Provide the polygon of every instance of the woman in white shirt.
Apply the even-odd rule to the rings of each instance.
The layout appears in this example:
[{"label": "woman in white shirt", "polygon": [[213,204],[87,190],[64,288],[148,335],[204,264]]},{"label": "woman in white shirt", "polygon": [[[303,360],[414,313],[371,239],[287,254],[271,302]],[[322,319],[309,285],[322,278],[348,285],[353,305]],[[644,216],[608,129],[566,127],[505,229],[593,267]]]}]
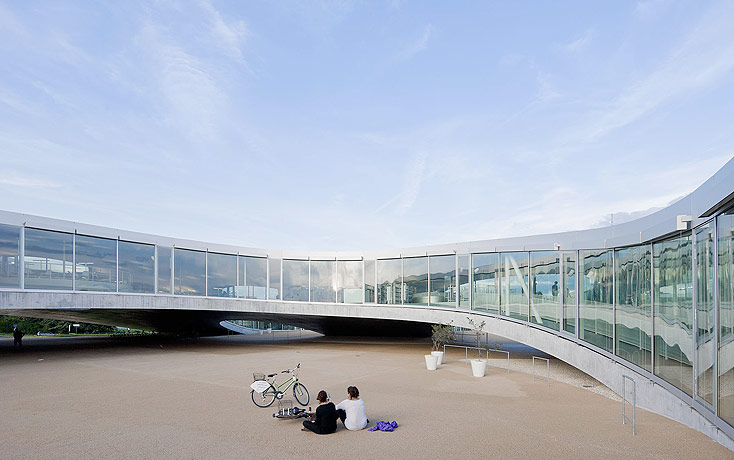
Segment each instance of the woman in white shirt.
[{"label": "woman in white shirt", "polygon": [[338,416],[348,430],[359,430],[364,429],[367,425],[368,421],[366,414],[365,406],[363,400],[359,398],[359,390],[353,386],[347,387],[348,399],[341,402],[336,406]]}]

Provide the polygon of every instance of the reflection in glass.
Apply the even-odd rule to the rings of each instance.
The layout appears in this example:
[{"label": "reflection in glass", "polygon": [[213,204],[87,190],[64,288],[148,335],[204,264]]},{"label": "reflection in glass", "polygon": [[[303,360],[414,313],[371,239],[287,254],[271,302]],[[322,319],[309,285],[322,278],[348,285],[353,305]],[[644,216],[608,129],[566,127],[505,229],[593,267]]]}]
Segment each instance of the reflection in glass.
[{"label": "reflection in glass", "polygon": [[692,252],[691,235],[681,237],[653,244],[654,270],[654,297],[655,301],[654,318],[654,332],[655,346],[654,373],[692,396],[693,374],[692,370],[693,348],[693,321]]},{"label": "reflection in glass", "polygon": [[235,297],[235,290],[237,271],[237,255],[213,253],[207,253],[207,295],[214,297]]},{"label": "reflection in glass", "polygon": [[365,295],[365,303],[375,303],[375,260],[365,260],[364,263]]},{"label": "reflection in glass", "polygon": [[78,235],[76,235],[76,289],[82,291],[102,291],[115,292],[117,288],[116,284],[117,278],[117,240]]},{"label": "reflection in glass", "polygon": [[714,279],[715,255],[713,223],[709,223],[697,229],[695,233],[696,247],[696,315],[697,325],[696,336],[697,380],[697,395],[712,406],[713,404],[714,362],[716,358],[716,352],[714,344],[715,327],[714,323],[715,305],[714,296],[715,284]]},{"label": "reflection in glass", "polygon": [[404,290],[403,303],[407,304],[428,305],[428,257],[417,257],[415,258],[403,258],[403,284]]},{"label": "reflection in glass", "polygon": [[275,258],[268,258],[269,293],[268,298],[272,300],[280,300],[281,282],[281,259]]},{"label": "reflection in glass", "polygon": [[574,335],[576,331],[577,298],[576,300],[576,252],[563,252],[563,267],[564,275],[563,279],[564,299],[564,330]]},{"label": "reflection in glass", "polygon": [[651,275],[651,256],[649,244],[635,247],[624,248],[616,251],[616,287],[617,291],[616,328],[616,355],[651,372],[651,344],[652,322]]},{"label": "reflection in glass", "polygon": [[506,316],[527,321],[528,320],[529,302],[528,271],[528,252],[519,252],[517,253],[502,253],[501,256],[502,263],[500,268],[501,274],[502,292],[500,297],[501,307],[501,313]]},{"label": "reflection in glass", "polygon": [[26,228],[25,233],[25,245],[24,260],[25,270],[24,281],[26,289],[72,290],[73,265],[73,234],[35,229]]},{"label": "reflection in glass", "polygon": [[378,304],[402,304],[402,259],[386,259],[384,260],[377,260],[377,298]]},{"label": "reflection in glass", "polygon": [[283,300],[292,301],[309,301],[309,265],[308,260],[289,260],[285,259],[283,262]]},{"label": "reflection in glass", "polygon": [[267,269],[267,261],[265,258],[245,256],[239,256],[239,277],[235,291],[236,297],[251,299],[266,299]]},{"label": "reflection in glass", "polygon": [[499,272],[499,254],[495,253],[487,254],[471,254],[472,268],[472,309],[474,310],[490,312],[499,314],[499,295],[500,291],[499,286],[500,279]]},{"label": "reflection in glass", "polygon": [[311,284],[311,302],[335,302],[336,298],[336,286],[335,275],[336,261],[323,261],[311,260]]},{"label": "reflection in glass", "polygon": [[531,262],[532,288],[530,312],[530,321],[559,331],[560,320],[561,298],[560,253],[555,251],[530,252]]},{"label": "reflection in glass", "polygon": [[730,424],[734,426],[734,214],[730,210],[728,213],[717,217],[719,303],[720,307],[719,314],[720,335],[718,372],[719,376],[719,416]]},{"label": "reflection in glass", "polygon": [[119,292],[146,293],[154,293],[155,275],[155,248],[153,245],[129,242],[127,241],[119,241],[118,254],[119,262]]},{"label": "reflection in glass", "polygon": [[174,293],[180,295],[193,295],[204,296],[206,293],[206,252],[178,248],[174,248]]},{"label": "reflection in glass", "polygon": [[470,309],[470,285],[469,281],[470,269],[470,260],[469,255],[459,255],[458,259],[459,279],[458,277],[459,293],[459,308]]},{"label": "reflection in glass", "polygon": [[20,227],[6,225],[0,224],[0,287],[20,287],[19,264]]},{"label": "reflection in glass", "polygon": [[359,304],[363,303],[363,262],[361,261],[337,261],[337,302],[342,303],[346,303]]},{"label": "reflection in glass", "polygon": [[613,267],[611,250],[588,250],[580,252],[579,272],[581,277],[579,281],[580,299],[579,314],[580,326],[579,338],[612,353],[613,350]]},{"label": "reflection in glass", "polygon": [[430,305],[446,307],[456,307],[456,255],[446,255],[442,256],[430,256],[430,290],[429,301]]},{"label": "reflection in glass", "polygon": [[158,246],[157,251],[158,277],[157,288],[159,293],[164,293],[171,294],[172,277],[172,247]]}]

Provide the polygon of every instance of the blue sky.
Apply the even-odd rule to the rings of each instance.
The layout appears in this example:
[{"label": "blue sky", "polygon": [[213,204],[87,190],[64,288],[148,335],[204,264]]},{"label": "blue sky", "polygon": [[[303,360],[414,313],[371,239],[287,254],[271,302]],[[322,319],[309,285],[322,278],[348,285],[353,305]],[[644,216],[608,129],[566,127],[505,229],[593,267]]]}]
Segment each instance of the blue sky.
[{"label": "blue sky", "polygon": [[0,2],[0,209],[183,238],[268,248],[325,250],[372,249],[474,240],[603,226],[613,212],[617,223],[632,213],[663,206],[696,188],[734,155],[734,2],[647,1],[637,2],[476,2],[228,1],[222,0],[133,2]]}]

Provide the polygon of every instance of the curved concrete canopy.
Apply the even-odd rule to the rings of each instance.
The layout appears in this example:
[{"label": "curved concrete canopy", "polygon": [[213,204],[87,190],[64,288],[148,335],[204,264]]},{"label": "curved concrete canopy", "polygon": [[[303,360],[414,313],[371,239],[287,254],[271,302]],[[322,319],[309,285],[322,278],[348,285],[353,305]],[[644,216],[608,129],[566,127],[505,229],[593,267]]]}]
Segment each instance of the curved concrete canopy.
[{"label": "curved concrete canopy", "polygon": [[[51,318],[205,333],[218,331],[218,322],[225,319],[247,319],[280,322],[327,333],[351,333],[363,335],[427,335],[431,323],[452,323],[466,328],[469,318],[486,322],[485,331],[527,344],[559,358],[580,369],[621,394],[622,374],[632,376],[636,382],[638,405],[672,418],[696,429],[734,450],[734,428],[716,414],[709,405],[679,389],[659,376],[599,347],[580,339],[577,333],[555,330],[533,322],[476,310],[431,306],[360,304],[328,302],[304,302],[158,294],[137,294],[23,289],[23,274],[17,287],[0,288],[0,313]],[[617,226],[573,232],[388,250],[356,252],[302,252],[238,247],[150,235],[16,213],[0,211],[0,223],[24,228],[35,228],[202,251],[265,257],[273,259],[326,260],[368,260],[443,255],[524,251],[575,251],[589,249],[610,249],[653,243],[708,222],[713,217],[731,208],[734,203],[734,159],[694,192],[670,206],[646,217]],[[693,349],[685,335],[666,337],[680,349]],[[610,312],[612,325],[616,316],[616,309]],[[728,347],[721,347],[724,354],[731,354]],[[23,253],[21,249],[19,266],[23,266]],[[717,314],[715,330],[719,327]]]}]

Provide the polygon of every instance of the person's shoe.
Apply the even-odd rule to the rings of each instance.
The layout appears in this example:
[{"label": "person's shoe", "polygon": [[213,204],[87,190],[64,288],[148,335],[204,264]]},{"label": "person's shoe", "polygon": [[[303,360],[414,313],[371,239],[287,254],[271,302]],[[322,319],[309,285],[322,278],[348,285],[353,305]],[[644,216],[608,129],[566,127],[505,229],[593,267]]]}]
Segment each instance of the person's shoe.
[{"label": "person's shoe", "polygon": [[301,428],[301,431],[309,431],[305,428]]}]

